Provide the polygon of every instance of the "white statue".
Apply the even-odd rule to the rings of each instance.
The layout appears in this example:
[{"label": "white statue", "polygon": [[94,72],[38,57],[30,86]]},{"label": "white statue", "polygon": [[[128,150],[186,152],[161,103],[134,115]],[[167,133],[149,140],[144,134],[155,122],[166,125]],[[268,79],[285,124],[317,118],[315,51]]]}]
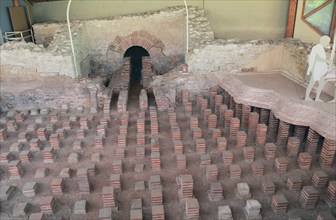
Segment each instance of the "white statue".
[{"label": "white statue", "polygon": [[318,82],[318,88],[317,88],[315,101],[324,101],[320,99],[320,95],[325,83],[324,75],[328,72],[328,63],[331,62],[327,60],[326,55],[324,48],[328,48],[330,41],[330,37],[326,36],[322,36],[320,39],[320,43],[314,46],[312,49],[311,53],[309,54],[307,75],[311,75],[308,87],[307,86],[305,100],[308,101],[313,101],[309,96],[316,82]]}]

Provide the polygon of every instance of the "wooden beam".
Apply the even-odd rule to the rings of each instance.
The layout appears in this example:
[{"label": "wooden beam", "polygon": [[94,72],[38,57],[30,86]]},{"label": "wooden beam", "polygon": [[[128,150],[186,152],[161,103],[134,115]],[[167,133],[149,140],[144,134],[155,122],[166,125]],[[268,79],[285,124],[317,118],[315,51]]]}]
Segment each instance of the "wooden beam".
[{"label": "wooden beam", "polygon": [[295,23],[295,21],[297,9],[298,0],[290,0],[288,15],[287,23],[287,27],[286,31],[285,38],[292,38],[294,33]]},{"label": "wooden beam", "polygon": [[334,4],[333,17],[330,30],[330,37],[332,40],[333,42],[335,36],[336,24],[336,3]]}]

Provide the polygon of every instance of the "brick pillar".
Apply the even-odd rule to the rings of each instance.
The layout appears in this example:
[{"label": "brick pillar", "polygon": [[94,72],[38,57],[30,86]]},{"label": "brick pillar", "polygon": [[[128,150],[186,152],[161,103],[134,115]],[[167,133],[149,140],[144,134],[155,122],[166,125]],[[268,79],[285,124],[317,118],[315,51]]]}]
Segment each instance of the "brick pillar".
[{"label": "brick pillar", "polygon": [[239,118],[231,118],[230,123],[230,136],[229,136],[231,141],[235,142],[236,141],[236,137],[237,133],[239,130],[240,125],[240,121]]},{"label": "brick pillar", "polygon": [[248,136],[249,140],[254,140],[255,138],[257,127],[259,119],[259,114],[256,112],[251,112],[249,116],[248,129]]},{"label": "brick pillar", "polygon": [[319,134],[315,131],[310,128],[309,129],[306,142],[306,148],[305,146],[306,152],[307,152],[312,155],[313,155],[317,152],[316,151],[318,144],[319,138]]},{"label": "brick pillar", "polygon": [[299,138],[301,144],[303,141],[303,139],[306,132],[307,127],[303,126],[296,125],[294,128],[294,136],[298,138]]},{"label": "brick pillar", "polygon": [[242,107],[242,118],[241,123],[243,128],[246,129],[248,128],[248,125],[249,115],[251,111],[251,106],[247,105],[244,104]]},{"label": "brick pillar", "polygon": [[335,140],[325,139],[323,143],[322,152],[321,150],[320,158],[319,162],[321,167],[324,168],[329,168],[332,166],[333,160],[335,156],[336,148],[336,142]]},{"label": "brick pillar", "polygon": [[288,139],[289,133],[290,124],[284,121],[280,120],[278,132],[277,137],[276,144],[279,146],[284,147],[286,144]]},{"label": "brick pillar", "polygon": [[269,120],[270,110],[268,109],[261,108],[260,115],[260,122],[261,124],[265,124],[267,125]]},{"label": "brick pillar", "polygon": [[257,147],[264,147],[266,142],[267,130],[267,125],[265,124],[258,124],[257,126],[256,137],[256,141],[255,143]]},{"label": "brick pillar", "polygon": [[232,119],[234,114],[234,113],[232,109],[229,109],[225,111],[225,117],[224,121],[225,119],[224,124],[225,122],[224,129],[226,130],[230,128],[231,117]]},{"label": "brick pillar", "polygon": [[268,126],[268,135],[272,138],[270,139],[274,140],[277,134],[279,122],[279,119],[277,119],[272,111],[271,110],[270,114]]},{"label": "brick pillar", "polygon": [[242,117],[242,107],[243,105],[239,103],[236,103],[235,108],[235,117],[240,119],[241,121]]}]

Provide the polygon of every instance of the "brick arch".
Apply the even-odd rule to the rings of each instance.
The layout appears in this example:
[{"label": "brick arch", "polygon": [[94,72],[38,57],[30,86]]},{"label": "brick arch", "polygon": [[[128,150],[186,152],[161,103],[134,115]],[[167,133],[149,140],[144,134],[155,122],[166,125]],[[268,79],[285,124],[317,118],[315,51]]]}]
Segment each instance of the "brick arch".
[{"label": "brick arch", "polygon": [[138,46],[142,47],[148,51],[153,47],[160,48],[163,55],[164,55],[163,51],[165,48],[165,46],[163,42],[155,36],[147,32],[147,31],[142,30],[140,31],[136,31],[126,37],[116,36],[113,42],[111,42],[108,46],[108,50],[106,51],[112,51],[124,54],[128,48],[132,47],[133,46]]}]

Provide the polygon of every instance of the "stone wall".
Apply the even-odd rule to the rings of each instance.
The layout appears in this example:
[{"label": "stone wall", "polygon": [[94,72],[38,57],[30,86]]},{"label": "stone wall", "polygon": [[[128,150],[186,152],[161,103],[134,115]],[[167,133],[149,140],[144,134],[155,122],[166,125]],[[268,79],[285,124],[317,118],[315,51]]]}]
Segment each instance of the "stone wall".
[{"label": "stone wall", "polygon": [[[73,79],[67,76],[42,76],[28,70],[22,68],[18,69],[14,66],[7,65],[1,67],[0,88],[0,103],[1,111],[6,111],[9,109],[14,108],[20,110],[36,108],[59,108],[63,104],[69,104],[70,108],[75,108],[79,106],[84,106],[87,108],[96,107],[98,97],[98,93],[101,88],[103,81],[102,79],[82,79],[84,78]],[[5,72],[9,73],[6,69],[16,70],[16,74],[11,72],[10,74],[2,74]]]}]

